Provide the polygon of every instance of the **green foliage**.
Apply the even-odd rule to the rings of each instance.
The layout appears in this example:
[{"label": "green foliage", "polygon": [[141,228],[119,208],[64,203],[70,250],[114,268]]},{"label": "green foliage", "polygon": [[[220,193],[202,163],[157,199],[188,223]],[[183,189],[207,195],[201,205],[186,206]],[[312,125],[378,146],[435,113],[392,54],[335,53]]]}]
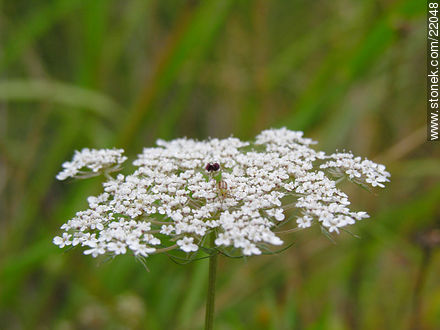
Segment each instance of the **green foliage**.
[{"label": "green foliage", "polygon": [[76,148],[123,146],[131,157],[159,138],[168,139],[183,136],[198,138],[236,136],[249,139],[264,128],[279,126],[304,130],[306,135],[318,139],[327,150],[346,149],[384,162],[393,174],[388,189],[372,194],[358,187],[346,189],[353,198],[353,208],[366,209],[373,217],[338,235],[331,235],[332,242],[316,229],[285,234],[286,245],[295,242],[291,248],[273,255],[248,258],[219,258],[216,329],[405,329],[416,323],[427,329],[440,328],[440,286],[437,278],[440,262],[436,246],[426,245],[428,233],[439,227],[439,146],[425,142],[425,85],[423,76],[425,59],[425,3],[412,0],[386,1],[235,1],[73,0],[27,1],[0,1],[1,42],[0,63],[0,328],[5,329],[200,329],[203,324],[208,264],[204,258],[183,266],[161,255],[139,260],[127,256],[101,261],[83,256],[77,248],[64,253],[50,243],[62,223],[86,205],[86,197],[99,191],[99,178],[81,182],[56,182],[54,177]]}]

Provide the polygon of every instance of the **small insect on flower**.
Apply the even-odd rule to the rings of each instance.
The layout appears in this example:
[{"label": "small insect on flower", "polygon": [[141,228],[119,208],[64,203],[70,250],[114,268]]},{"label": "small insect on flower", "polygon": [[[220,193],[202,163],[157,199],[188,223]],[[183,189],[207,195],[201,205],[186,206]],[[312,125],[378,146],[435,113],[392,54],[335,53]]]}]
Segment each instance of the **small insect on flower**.
[{"label": "small insect on flower", "polygon": [[217,186],[219,193],[219,194],[222,198],[226,198],[228,194],[228,186],[226,182],[222,180],[220,180],[219,182],[218,180]]},{"label": "small insect on flower", "polygon": [[206,170],[206,171],[210,172],[214,172],[219,170],[220,169],[220,165],[217,163],[208,163],[205,168]]}]

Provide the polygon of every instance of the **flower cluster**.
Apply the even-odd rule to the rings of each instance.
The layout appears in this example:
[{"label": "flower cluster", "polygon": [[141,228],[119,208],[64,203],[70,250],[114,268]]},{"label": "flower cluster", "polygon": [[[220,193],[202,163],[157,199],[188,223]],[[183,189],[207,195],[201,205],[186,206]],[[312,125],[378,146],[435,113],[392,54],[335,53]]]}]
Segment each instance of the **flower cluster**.
[{"label": "flower cluster", "polygon": [[121,149],[104,149],[100,150],[84,148],[80,151],[76,151],[71,162],[62,163],[63,171],[58,174],[56,178],[59,180],[64,180],[70,177],[87,177],[97,175],[102,171],[106,170],[110,172],[119,169],[118,165],[126,161],[127,157],[121,155],[125,152]]},{"label": "flower cluster", "polygon": [[[184,138],[171,141],[157,140],[157,147],[145,148],[133,163],[137,168],[132,174],[125,176],[121,174],[104,182],[102,195],[88,198],[89,209],[79,212],[60,228],[64,231],[61,237],[54,237],[54,243],[60,247],[80,245],[86,248],[84,252],[95,257],[104,254],[115,255],[129,253],[145,257],[151,254],[179,249],[188,253],[197,251],[203,245],[207,234],[215,235],[215,244],[218,249],[238,248],[245,255],[259,255],[265,247],[284,244],[274,230],[295,218],[298,227],[305,228],[317,223],[332,232],[367,217],[367,212],[355,212],[350,210],[348,196],[336,186],[336,181],[345,178],[360,184],[382,187],[390,175],[383,166],[348,153],[336,153],[329,155],[311,148],[315,141],[303,137],[303,133],[282,128],[262,131],[253,143],[243,142],[236,138],[218,139],[199,141]],[[87,167],[96,173],[123,163],[122,150],[86,150],[75,154],[73,162],[62,165],[66,169],[57,176],[61,180],[76,175],[81,167]]]}]

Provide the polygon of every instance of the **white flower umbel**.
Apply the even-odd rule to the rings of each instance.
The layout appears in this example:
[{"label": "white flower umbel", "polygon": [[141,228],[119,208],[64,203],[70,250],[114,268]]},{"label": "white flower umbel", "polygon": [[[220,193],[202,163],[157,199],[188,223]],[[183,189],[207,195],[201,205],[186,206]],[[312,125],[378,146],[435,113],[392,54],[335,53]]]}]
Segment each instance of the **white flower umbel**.
[{"label": "white flower umbel", "polygon": [[[348,196],[337,187],[336,182],[344,177],[359,184],[383,187],[390,175],[383,166],[347,153],[336,153],[329,155],[311,148],[315,141],[303,137],[303,133],[282,128],[263,131],[253,143],[243,142],[236,138],[218,139],[199,141],[184,138],[171,141],[157,140],[157,147],[145,148],[133,164],[138,167],[132,174],[125,176],[121,174],[103,183],[104,192],[98,196],[88,198],[89,208],[80,212],[60,228],[64,230],[62,237],[56,237],[53,242],[60,247],[82,245],[85,249],[84,253],[95,257],[102,254],[115,255],[128,253],[145,257],[151,254],[178,249],[188,253],[196,252],[204,243],[206,236],[212,232],[215,237],[215,244],[218,249],[238,249],[243,255],[259,255],[263,247],[276,246],[284,243],[273,230],[289,223],[293,216],[299,228],[307,228],[316,223],[332,232],[367,217],[367,213],[350,211]],[[72,162],[63,164],[64,170],[56,177],[60,180],[83,173],[81,168],[88,168],[94,173],[108,173],[108,169],[115,169],[126,159],[122,155],[122,150],[84,150],[76,153]]]},{"label": "white flower umbel", "polygon": [[118,170],[120,165],[128,158],[122,155],[124,150],[120,149],[104,149],[100,150],[84,148],[80,151],[75,151],[72,161],[63,163],[64,170],[58,174],[56,178],[59,180],[64,180],[70,177],[88,177],[101,174],[99,172],[104,170],[110,172]]}]

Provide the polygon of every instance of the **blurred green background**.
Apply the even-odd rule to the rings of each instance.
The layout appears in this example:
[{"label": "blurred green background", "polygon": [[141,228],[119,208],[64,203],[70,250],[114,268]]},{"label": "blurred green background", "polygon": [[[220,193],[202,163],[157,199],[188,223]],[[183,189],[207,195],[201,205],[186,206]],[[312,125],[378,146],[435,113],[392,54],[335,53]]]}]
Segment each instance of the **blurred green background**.
[{"label": "blurred green background", "polygon": [[170,139],[182,136],[198,138],[235,136],[250,140],[263,129],[283,126],[300,131],[320,142],[317,147],[326,151],[345,149],[385,164],[393,176],[386,190],[370,192],[347,185],[346,192],[352,196],[353,209],[368,211],[373,217],[350,228],[360,239],[342,232],[333,244],[317,228],[283,237],[295,246],[278,255],[236,259],[221,258],[218,282],[216,329],[440,329],[440,257],[436,248],[440,241],[440,150],[438,144],[426,142],[425,32],[426,2],[416,0],[317,0],[265,1],[215,0],[195,1],[123,0],[2,0],[0,8],[0,329],[202,329],[208,268],[206,259],[182,267],[162,255],[148,258],[149,273],[133,257],[119,257],[104,263],[82,255],[79,248],[65,253],[50,243],[62,223],[86,206],[86,196],[100,192],[99,180],[58,182],[54,178],[63,161],[70,159],[74,149],[122,146],[132,159],[146,146],[152,146],[157,138]]}]

